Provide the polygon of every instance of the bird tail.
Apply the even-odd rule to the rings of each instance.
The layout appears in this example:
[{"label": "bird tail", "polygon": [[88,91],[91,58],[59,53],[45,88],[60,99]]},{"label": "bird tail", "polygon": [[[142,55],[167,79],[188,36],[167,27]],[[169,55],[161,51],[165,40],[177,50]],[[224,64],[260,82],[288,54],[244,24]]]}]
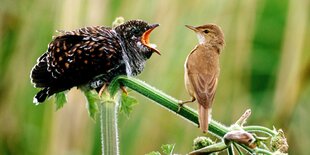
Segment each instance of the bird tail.
[{"label": "bird tail", "polygon": [[212,109],[211,108],[206,106],[207,107],[202,106],[204,105],[198,104],[199,121],[200,128],[202,129],[203,133],[207,133],[208,131],[208,125],[211,119],[211,113]]},{"label": "bird tail", "polygon": [[55,94],[56,93],[66,90],[66,89],[54,87],[45,87],[36,94],[33,99],[33,103],[35,103],[37,105],[44,102],[47,98]]},{"label": "bird tail", "polygon": [[45,53],[37,60],[37,64],[32,68],[30,75],[31,82],[33,83],[35,87],[40,88],[44,88],[38,92],[34,97],[33,99],[33,103],[35,103],[37,105],[43,102],[49,97],[58,92],[68,89],[67,85],[61,81],[57,81],[55,80],[57,79],[53,78],[52,73],[48,71],[47,56],[47,54]]},{"label": "bird tail", "polygon": [[35,87],[40,88],[49,87],[47,86],[52,86],[55,79],[53,78],[51,73],[49,72],[48,71],[48,66],[47,62],[46,53],[39,58],[37,64],[32,68],[30,76],[31,80]]},{"label": "bird tail", "polygon": [[47,97],[51,96],[50,95],[48,89],[49,88],[45,88],[43,89],[36,94],[33,99],[33,103],[35,103],[37,105],[45,101]]}]

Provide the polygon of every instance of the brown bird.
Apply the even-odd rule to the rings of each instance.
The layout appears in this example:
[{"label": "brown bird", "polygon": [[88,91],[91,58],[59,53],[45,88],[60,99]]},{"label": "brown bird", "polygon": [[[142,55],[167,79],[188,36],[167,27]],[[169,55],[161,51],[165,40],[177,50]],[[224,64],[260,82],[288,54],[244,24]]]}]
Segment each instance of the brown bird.
[{"label": "brown bird", "polygon": [[220,70],[219,61],[219,56],[223,48],[224,44],[224,35],[220,27],[214,24],[209,24],[195,27],[186,25],[186,27],[194,31],[197,35],[199,43],[191,52],[188,56],[184,65],[185,69],[185,73],[184,78],[185,82],[185,86],[189,94],[192,98],[192,100],[179,103],[182,105],[189,102],[193,102],[197,99],[198,103],[199,125],[203,132],[206,133],[208,130],[208,125],[211,118],[211,109],[217,87]]},{"label": "brown bird", "polygon": [[111,81],[115,77],[119,75],[136,75],[142,72],[147,59],[149,59],[154,52],[160,54],[154,45],[149,42],[150,33],[160,24],[148,24],[147,22],[140,20],[130,20],[118,26],[113,29],[109,27],[100,26],[86,27],[71,31],[63,31],[49,43],[47,51],[37,60],[37,64],[33,68],[30,77],[34,86],[42,89],[34,96],[34,103],[38,104],[43,102],[49,97],[56,93],[70,89],[73,87],[85,86],[91,89],[95,89],[98,91]]}]

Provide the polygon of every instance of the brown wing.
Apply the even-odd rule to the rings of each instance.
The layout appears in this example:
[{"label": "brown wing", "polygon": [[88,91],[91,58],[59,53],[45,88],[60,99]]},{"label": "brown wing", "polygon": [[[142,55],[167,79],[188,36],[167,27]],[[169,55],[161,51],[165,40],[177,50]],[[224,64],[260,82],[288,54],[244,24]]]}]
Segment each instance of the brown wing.
[{"label": "brown wing", "polygon": [[203,107],[208,108],[212,106],[212,103],[214,99],[215,94],[218,81],[218,78],[215,77],[215,75],[210,75],[198,73],[196,74],[189,74],[189,78],[191,81],[194,91],[196,95],[196,98],[199,104],[201,104]]},{"label": "brown wing", "polygon": [[211,106],[214,98],[217,85],[219,70],[218,58],[218,54],[216,50],[212,47],[207,47],[198,45],[191,53],[188,58],[186,67],[188,71],[187,72],[189,80],[192,86],[193,91],[195,94],[196,99],[197,99],[199,104],[206,108]]}]

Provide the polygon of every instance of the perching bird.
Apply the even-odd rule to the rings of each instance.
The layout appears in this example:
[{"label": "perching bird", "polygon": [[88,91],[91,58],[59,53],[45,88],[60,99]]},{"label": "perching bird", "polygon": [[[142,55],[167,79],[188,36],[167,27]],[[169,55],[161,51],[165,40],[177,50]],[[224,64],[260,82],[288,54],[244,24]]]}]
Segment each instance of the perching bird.
[{"label": "perching bird", "polygon": [[156,28],[160,24],[148,24],[147,22],[140,20],[131,20],[118,26],[113,29],[108,27],[98,26],[81,28],[73,31],[62,31],[60,35],[53,37],[52,43],[49,43],[47,51],[42,56],[38,58],[37,63],[33,68],[31,72],[31,80],[35,87],[42,88],[34,97],[34,103],[38,104],[45,101],[50,96],[56,93],[67,90],[73,87],[87,85],[89,88],[98,90],[106,84],[107,84],[115,77],[119,75],[138,75],[144,68],[146,60],[150,58],[153,52],[160,54],[156,47],[156,45],[149,42],[149,37],[152,30]]},{"label": "perching bird", "polygon": [[224,35],[220,27],[214,24],[209,24],[196,27],[185,25],[190,29],[194,31],[197,35],[199,43],[191,52],[188,56],[184,65],[185,69],[185,73],[184,78],[185,82],[185,86],[189,94],[192,98],[192,100],[179,103],[182,105],[189,102],[194,102],[197,98],[198,104],[199,124],[201,129],[205,134],[208,130],[208,125],[211,118],[211,108],[214,98],[218,82],[218,79],[220,71],[219,60],[219,56],[223,48],[224,44]]}]

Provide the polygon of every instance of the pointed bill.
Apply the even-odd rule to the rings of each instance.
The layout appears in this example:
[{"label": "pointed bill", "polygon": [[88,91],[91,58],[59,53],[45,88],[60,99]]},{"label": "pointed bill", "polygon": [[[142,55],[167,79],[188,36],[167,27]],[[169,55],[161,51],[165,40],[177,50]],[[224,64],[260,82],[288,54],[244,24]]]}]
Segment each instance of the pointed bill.
[{"label": "pointed bill", "polygon": [[186,27],[196,32],[198,31],[196,27],[188,25],[185,25]]}]

